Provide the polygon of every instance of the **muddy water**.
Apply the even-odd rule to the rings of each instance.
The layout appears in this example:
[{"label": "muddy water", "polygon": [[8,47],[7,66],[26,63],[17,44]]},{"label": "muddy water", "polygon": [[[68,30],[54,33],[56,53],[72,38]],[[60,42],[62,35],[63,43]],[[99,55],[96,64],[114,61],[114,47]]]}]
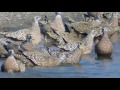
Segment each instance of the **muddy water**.
[{"label": "muddy water", "polygon": [[[94,49],[93,52],[89,55],[87,55],[83,56],[79,64],[75,65],[63,65],[56,67],[43,68],[39,67],[31,68],[26,68],[26,69],[25,73],[18,73],[12,74],[4,73],[0,71],[0,78],[109,78],[113,77],[116,78],[120,78],[120,44],[120,37],[119,35],[111,39],[113,43],[114,47],[114,51],[111,57],[112,58],[106,58],[108,59],[102,58],[97,58],[95,52],[94,54]],[[22,15],[19,14],[19,12],[17,13],[16,14],[11,12],[11,13],[6,12],[4,13],[0,13],[0,20],[5,21],[1,23],[2,29],[0,30],[4,29],[6,31],[17,30],[19,28],[29,27],[31,24],[31,22],[29,18],[32,18],[36,13],[35,12],[31,14],[31,17],[29,17],[30,13],[29,11],[26,15],[26,13],[22,13]],[[0,68],[2,64],[4,60],[5,59],[0,59]],[[74,12],[73,14],[77,17],[79,16],[77,16]],[[38,15],[42,15],[38,13],[37,14]],[[68,15],[72,15],[67,13],[66,13]],[[53,14],[52,11],[51,13]],[[9,18],[4,18],[7,17]],[[16,20],[19,19],[18,21]],[[44,11],[43,13],[45,13]]]}]

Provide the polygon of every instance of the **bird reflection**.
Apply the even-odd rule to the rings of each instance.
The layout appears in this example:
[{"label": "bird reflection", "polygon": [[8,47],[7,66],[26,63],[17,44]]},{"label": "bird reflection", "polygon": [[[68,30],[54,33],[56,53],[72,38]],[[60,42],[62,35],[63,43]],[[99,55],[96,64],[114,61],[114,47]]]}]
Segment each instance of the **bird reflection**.
[{"label": "bird reflection", "polygon": [[98,60],[107,61],[112,61],[113,60],[112,57],[101,57],[103,56],[99,57],[98,56],[94,58],[96,59],[94,60]]}]

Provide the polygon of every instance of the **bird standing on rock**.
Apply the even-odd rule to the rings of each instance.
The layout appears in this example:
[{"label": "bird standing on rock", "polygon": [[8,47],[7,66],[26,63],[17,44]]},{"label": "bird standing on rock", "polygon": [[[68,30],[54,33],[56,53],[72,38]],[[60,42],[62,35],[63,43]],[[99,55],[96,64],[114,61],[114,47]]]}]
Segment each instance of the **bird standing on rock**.
[{"label": "bird standing on rock", "polygon": [[4,34],[6,38],[9,38],[13,40],[23,41],[26,40],[26,35],[28,34],[32,34],[33,39],[32,42],[34,45],[38,45],[40,43],[42,36],[41,38],[40,28],[38,22],[38,20],[42,19],[38,16],[35,16],[32,23],[32,27],[24,29],[19,30],[14,32],[0,32],[0,34]]},{"label": "bird standing on rock", "polygon": [[33,67],[35,65],[27,59],[20,51],[23,51],[21,52],[26,51],[30,51],[35,50],[35,47],[32,43],[32,38],[31,34],[29,34],[26,36],[26,40],[22,42],[19,44],[18,44],[11,42],[7,42],[9,41],[5,42],[8,44],[4,44],[4,48],[9,52],[9,49],[13,49],[15,53],[15,58],[23,63],[27,66],[29,67]]},{"label": "bird standing on rock", "polygon": [[56,15],[53,21],[47,21],[49,20],[45,21],[40,21],[41,31],[41,32],[44,36],[46,42],[49,42],[48,38],[49,39],[50,39],[48,35],[45,35],[49,32],[57,31],[64,32],[65,32],[65,27],[61,16],[61,12],[55,12]]},{"label": "bird standing on rock", "polygon": [[101,39],[95,46],[95,51],[97,55],[97,56],[101,56],[110,57],[113,51],[113,46],[110,40],[109,39],[107,34],[108,30],[109,29],[105,28],[103,30],[103,35]]},{"label": "bird standing on rock", "polygon": [[61,12],[55,12],[56,16],[53,22],[50,23],[52,24],[50,24],[52,29],[54,30],[58,30],[64,32],[65,32],[65,28],[63,22],[61,15]]}]

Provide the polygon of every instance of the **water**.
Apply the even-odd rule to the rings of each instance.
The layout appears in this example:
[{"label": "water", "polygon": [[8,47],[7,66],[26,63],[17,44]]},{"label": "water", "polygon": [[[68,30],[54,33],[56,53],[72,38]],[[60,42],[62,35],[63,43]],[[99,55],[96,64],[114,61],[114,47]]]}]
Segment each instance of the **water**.
[{"label": "water", "polygon": [[[0,72],[0,78],[120,78],[120,52],[119,47],[120,49],[120,44],[119,42],[114,44],[114,51],[111,58],[105,59],[96,58],[96,56],[94,52],[91,53],[91,55],[87,55],[82,58],[80,64],[74,65],[63,65],[56,67],[51,67],[43,68],[39,67],[31,68],[26,68],[26,72],[24,73],[19,73],[11,74]],[[3,60],[0,60],[0,67],[3,62]]]},{"label": "water", "polygon": [[[63,65],[56,67],[43,68],[39,67],[31,68],[26,68],[26,69],[25,73],[16,73],[14,74],[4,73],[0,71],[0,78],[120,78],[120,45],[120,39],[117,37],[115,37],[119,39],[117,40],[114,36],[113,41],[118,43],[114,43],[114,51],[111,58],[108,59],[104,59],[96,58],[96,56],[93,51],[91,54],[92,55],[87,55],[82,58],[80,62],[80,64],[74,65]],[[25,27],[29,27],[31,25],[30,18],[35,15],[32,15],[30,16],[28,11],[28,14],[24,13],[26,14],[20,15],[22,16],[18,18],[18,17],[14,15],[5,13],[5,14],[0,13],[1,16],[0,17],[2,17],[3,21],[6,21],[6,24],[3,23],[4,27],[3,26],[4,31],[15,31],[20,28],[20,29]],[[9,22],[8,21],[4,19],[5,17],[9,17],[9,15],[13,23]],[[1,59],[0,62],[0,68],[3,62],[3,59]],[[67,12],[66,14],[69,16],[74,17],[71,15]],[[79,15],[79,19],[80,18],[79,14],[75,16],[78,17]],[[79,21],[77,17],[75,20],[77,20]],[[16,19],[18,20],[16,23]],[[12,17],[10,16],[11,15],[12,15]],[[48,15],[50,15],[49,13]]]}]

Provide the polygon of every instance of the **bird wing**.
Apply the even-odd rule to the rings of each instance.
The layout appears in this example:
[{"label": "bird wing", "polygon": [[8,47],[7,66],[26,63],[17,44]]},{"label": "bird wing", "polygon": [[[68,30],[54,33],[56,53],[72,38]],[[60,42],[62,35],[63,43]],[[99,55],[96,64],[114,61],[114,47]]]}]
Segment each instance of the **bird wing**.
[{"label": "bird wing", "polygon": [[31,33],[31,30],[29,29],[22,29],[20,30],[19,30],[15,32],[11,32],[5,35],[7,36],[5,37],[12,38],[19,40],[26,40],[26,35]]},{"label": "bird wing", "polygon": [[43,61],[44,63],[44,59],[41,57],[43,57],[42,53],[41,53],[37,51],[28,52],[30,51],[24,51],[23,54],[35,64],[39,66],[39,64],[40,66]]}]

